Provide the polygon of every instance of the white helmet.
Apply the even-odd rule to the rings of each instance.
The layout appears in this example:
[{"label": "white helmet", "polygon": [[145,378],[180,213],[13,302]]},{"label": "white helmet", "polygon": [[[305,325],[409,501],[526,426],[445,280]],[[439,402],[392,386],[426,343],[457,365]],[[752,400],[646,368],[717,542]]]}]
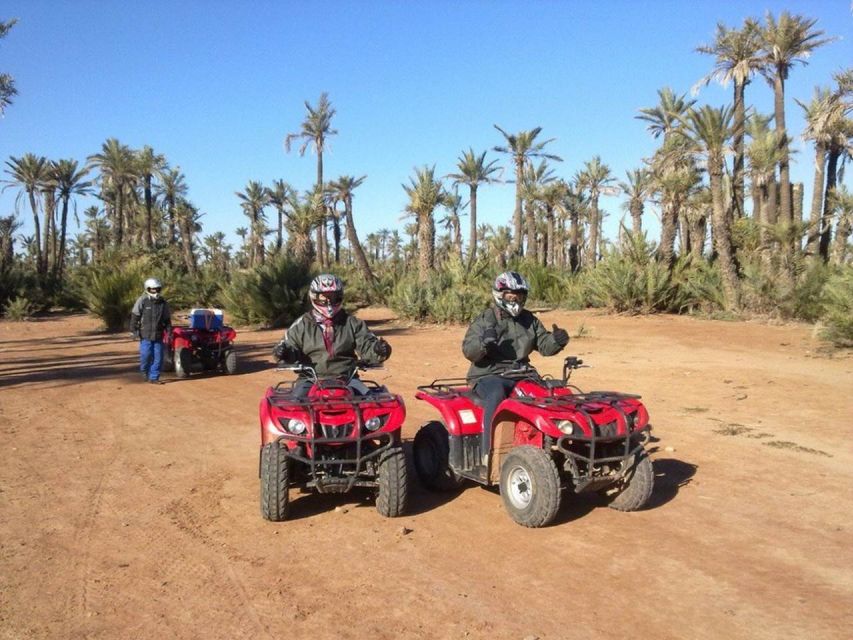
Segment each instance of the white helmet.
[{"label": "white helmet", "polygon": [[320,274],[313,279],[310,285],[309,292],[309,298],[313,308],[319,314],[327,318],[331,318],[335,316],[341,308],[343,303],[343,283],[337,276],[330,274]]},{"label": "white helmet", "polygon": [[162,289],[162,285],[159,279],[153,278],[147,278],[144,283],[144,288],[146,292],[150,297],[154,298],[158,297]]},{"label": "white helmet", "polygon": [[[496,305],[514,317],[518,316],[521,311],[524,307],[530,287],[525,278],[518,273],[513,271],[508,271],[498,275],[494,283],[492,293]],[[516,293],[516,300],[509,301],[504,299],[504,293]]]}]

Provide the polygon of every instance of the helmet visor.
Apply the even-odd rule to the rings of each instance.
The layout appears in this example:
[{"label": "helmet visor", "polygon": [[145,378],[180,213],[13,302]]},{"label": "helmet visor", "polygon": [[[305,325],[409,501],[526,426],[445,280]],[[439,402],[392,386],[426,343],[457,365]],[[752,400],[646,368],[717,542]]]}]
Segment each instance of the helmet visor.
[{"label": "helmet visor", "polygon": [[162,287],[148,287],[147,290],[150,293],[160,293],[162,289]]},{"label": "helmet visor", "polygon": [[313,298],[314,302],[322,306],[331,305],[333,306],[342,304],[343,296],[342,292],[320,292],[313,294]]},{"label": "helmet visor", "polygon": [[507,290],[502,292],[501,291],[501,296],[504,301],[508,303],[517,303],[523,307],[527,300],[527,291],[523,290]]}]

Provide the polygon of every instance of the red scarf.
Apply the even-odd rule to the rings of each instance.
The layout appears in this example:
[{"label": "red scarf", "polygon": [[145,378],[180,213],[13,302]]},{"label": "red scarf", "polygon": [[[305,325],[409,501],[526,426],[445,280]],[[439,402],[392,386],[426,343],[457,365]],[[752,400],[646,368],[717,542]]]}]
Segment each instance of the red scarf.
[{"label": "red scarf", "polygon": [[328,318],[318,313],[314,312],[313,315],[315,320],[322,330],[324,345],[330,358],[335,356],[333,340],[334,340],[334,329],[333,318]]}]

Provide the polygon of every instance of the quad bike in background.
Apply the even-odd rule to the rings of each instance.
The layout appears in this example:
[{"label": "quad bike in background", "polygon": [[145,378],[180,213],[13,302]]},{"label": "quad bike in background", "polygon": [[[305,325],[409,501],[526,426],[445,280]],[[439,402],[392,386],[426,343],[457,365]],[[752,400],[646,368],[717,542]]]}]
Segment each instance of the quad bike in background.
[{"label": "quad bike in background", "polygon": [[381,367],[358,361],[347,378],[320,378],[312,366],[301,364],[279,366],[277,370],[291,370],[303,375],[312,384],[306,396],[300,397],[294,392],[296,381],[282,382],[268,388],[260,403],[260,501],[263,518],[272,521],[284,521],[289,512],[289,489],[294,488],[321,493],[345,493],[358,486],[375,490],[377,511],[384,517],[395,517],[404,514],[407,502],[407,467],[401,441],[401,429],[406,413],[404,400],[373,381],[357,380],[364,393],[356,392],[351,385],[357,371]]},{"label": "quad bike in background", "polygon": [[419,387],[415,397],[429,403],[441,413],[442,421],[429,421],[417,431],[413,447],[414,467],[422,483],[431,490],[457,489],[465,479],[487,486],[499,485],[503,503],[511,518],[522,526],[539,527],[549,524],[557,514],[563,489],[571,493],[596,492],[605,496],[612,508],[623,511],[638,510],[646,504],[652,493],[654,476],[651,462],[645,450],[651,428],[647,410],[637,395],[606,391],[583,392],[569,382],[572,371],[580,367],[583,361],[569,356],[564,362],[562,380],[540,375],[531,365],[519,363],[501,375],[516,381],[512,393],[497,407],[491,428],[494,435],[485,468],[481,451],[483,409],[465,379],[440,379]]},{"label": "quad bike in background", "polygon": [[237,356],[234,346],[236,332],[233,328],[223,325],[222,311],[218,309],[192,309],[189,316],[189,324],[185,326],[175,326],[172,331],[164,333],[163,371],[174,371],[177,378],[186,378],[190,373],[214,370],[218,370],[230,375],[237,373]]}]

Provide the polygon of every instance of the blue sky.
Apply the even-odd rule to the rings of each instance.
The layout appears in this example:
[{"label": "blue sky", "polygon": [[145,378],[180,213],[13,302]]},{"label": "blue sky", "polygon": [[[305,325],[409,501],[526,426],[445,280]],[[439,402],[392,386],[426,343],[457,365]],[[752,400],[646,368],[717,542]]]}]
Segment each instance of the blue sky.
[{"label": "blue sky", "polygon": [[[542,138],[556,138],[547,149],[565,159],[554,167],[557,175],[568,179],[596,154],[621,178],[655,150],[655,142],[635,116],[641,107],[654,106],[663,85],[685,93],[713,66],[711,58],[694,52],[695,46],[712,41],[717,21],[738,27],[745,17],[786,10],[818,19],[817,27],[841,39],[818,50],[807,66],[794,68],[788,83],[788,129],[797,136],[802,130],[801,111],[792,98],[808,101],[815,85],[830,85],[832,74],[853,62],[853,22],[849,0],[770,2],[621,1],[509,2],[496,1],[348,2],[156,2],[6,0],[0,8],[0,19],[19,18],[18,24],[0,44],[0,71],[14,75],[19,94],[0,122],[0,159],[32,152],[54,159],[75,158],[82,162],[110,136],[137,148],[148,143],[186,174],[190,198],[204,213],[204,234],[220,230],[236,241],[234,229],[247,224],[234,194],[250,180],[284,179],[301,190],[309,189],[315,179],[315,156],[284,152],[283,138],[300,127],[306,99],[312,103],[326,90],[337,112],[332,125],[339,131],[324,158],[326,178],[368,175],[355,197],[354,209],[358,233],[398,228],[406,199],[402,187],[418,166],[435,164],[438,175],[450,173],[463,149],[486,150],[503,142],[493,123],[511,132],[542,126]],[[479,221],[507,224],[514,205],[514,184],[481,188]],[[747,88],[747,101],[765,113],[772,111],[772,91],[760,77]],[[791,175],[805,184],[809,201],[812,151],[800,142]],[[713,86],[701,90],[696,99],[717,106],[730,102],[731,90]],[[621,214],[621,198],[605,198],[602,204],[609,214],[604,233],[612,237]],[[0,194],[0,216],[15,210],[15,191]],[[30,212],[22,209],[21,217],[30,227]]]}]

